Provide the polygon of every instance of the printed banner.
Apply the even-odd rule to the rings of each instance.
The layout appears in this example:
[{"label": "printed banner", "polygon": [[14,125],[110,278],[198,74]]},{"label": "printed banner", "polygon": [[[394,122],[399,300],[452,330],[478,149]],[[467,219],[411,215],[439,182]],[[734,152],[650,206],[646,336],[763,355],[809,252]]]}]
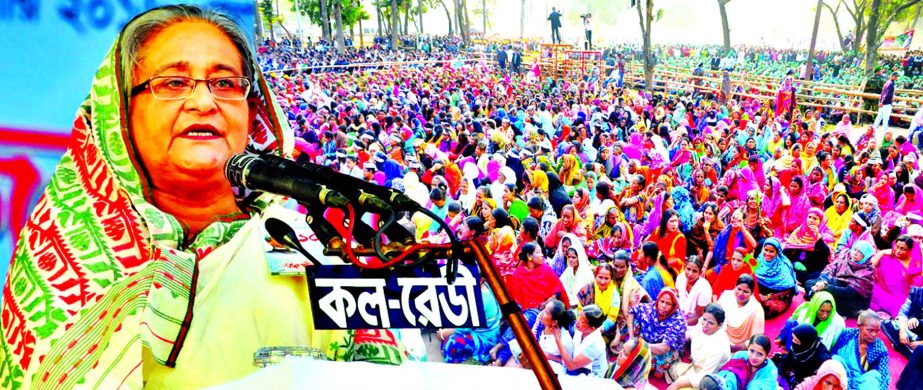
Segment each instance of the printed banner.
[{"label": "printed banner", "polygon": [[886,36],[879,47],[878,51],[904,51],[909,50],[915,30],[912,29],[904,33],[896,36]]},{"label": "printed banner", "polygon": [[446,267],[441,267],[438,272],[424,267],[398,268],[385,274],[371,275],[353,265],[340,265],[308,267],[308,281],[314,316],[314,324],[316,329],[376,329],[399,328],[477,328],[485,326],[485,319],[477,269],[474,265],[460,264],[455,284],[449,285],[445,277]]}]

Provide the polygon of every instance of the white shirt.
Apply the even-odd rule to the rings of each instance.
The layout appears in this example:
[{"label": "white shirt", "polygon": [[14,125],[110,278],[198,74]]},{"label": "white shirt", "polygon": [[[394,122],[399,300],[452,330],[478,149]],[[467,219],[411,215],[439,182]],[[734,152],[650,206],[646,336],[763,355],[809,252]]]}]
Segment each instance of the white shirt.
[{"label": "white shirt", "polygon": [[608,369],[608,364],[605,351],[606,345],[605,341],[602,336],[600,328],[591,333],[584,338],[581,332],[577,331],[573,340],[573,357],[581,355],[588,357],[591,361],[587,366],[581,367],[590,369],[593,377],[602,377]]},{"label": "white shirt", "polygon": [[680,308],[683,312],[687,319],[695,316],[697,307],[706,306],[711,303],[712,293],[712,289],[709,283],[705,280],[704,276],[700,276],[689,291],[687,291],[688,280],[684,273],[681,273],[676,280],[676,288],[678,291]]}]

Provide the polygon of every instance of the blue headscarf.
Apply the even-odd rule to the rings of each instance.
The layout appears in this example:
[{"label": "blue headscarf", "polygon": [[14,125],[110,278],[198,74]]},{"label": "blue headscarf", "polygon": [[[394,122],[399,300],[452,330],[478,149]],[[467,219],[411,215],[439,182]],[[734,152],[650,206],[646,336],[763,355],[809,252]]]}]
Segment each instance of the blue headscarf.
[{"label": "blue headscarf", "polygon": [[688,234],[691,230],[695,223],[695,210],[692,204],[692,200],[688,190],[685,188],[677,186],[672,189],[672,197],[674,201],[674,209],[679,213],[679,217],[681,224],[681,228],[684,234]]},{"label": "blue headscarf", "polygon": [[874,254],[875,250],[874,246],[868,241],[859,241],[854,245],[853,249],[857,250],[863,255],[863,259],[855,263],[859,264],[865,264],[871,257]]},{"label": "blue headscarf", "polygon": [[[766,287],[773,290],[781,291],[796,288],[796,278],[794,270],[790,260],[783,255],[781,245],[777,239],[773,238],[766,238],[763,248],[758,256],[758,265],[754,271],[754,275],[761,287]],[[777,252],[776,256],[770,261],[766,261],[764,257],[765,246],[773,246]]]}]

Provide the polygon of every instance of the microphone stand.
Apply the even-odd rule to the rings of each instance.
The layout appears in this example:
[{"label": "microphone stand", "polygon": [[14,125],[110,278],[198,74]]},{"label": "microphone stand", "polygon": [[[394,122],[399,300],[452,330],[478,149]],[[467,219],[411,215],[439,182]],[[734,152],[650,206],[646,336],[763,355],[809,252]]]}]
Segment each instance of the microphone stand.
[{"label": "microphone stand", "polygon": [[[561,386],[549,363],[543,353],[517,303],[513,300],[483,245],[476,241],[471,239],[460,242],[464,255],[473,256],[485,280],[494,294],[503,315],[507,320],[514,334],[526,357],[532,366],[532,370],[543,390],[562,390]],[[425,250],[431,253],[436,252],[447,258],[451,256],[452,244],[414,244],[406,249],[406,251],[416,251]],[[357,248],[353,251],[358,257],[377,256],[373,248]],[[343,249],[327,247],[323,252],[327,255],[339,256],[343,254]]]}]

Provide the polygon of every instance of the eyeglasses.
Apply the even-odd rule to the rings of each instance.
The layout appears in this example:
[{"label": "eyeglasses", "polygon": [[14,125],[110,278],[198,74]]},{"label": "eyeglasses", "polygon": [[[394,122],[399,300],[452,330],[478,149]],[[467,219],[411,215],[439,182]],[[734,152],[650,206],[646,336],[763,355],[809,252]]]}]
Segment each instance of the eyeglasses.
[{"label": "eyeglasses", "polygon": [[252,83],[245,77],[222,77],[206,79],[196,79],[179,76],[155,76],[131,89],[131,97],[135,96],[149,89],[155,98],[159,100],[183,100],[191,96],[199,82],[205,82],[210,92],[216,99],[234,101],[246,100]]}]

